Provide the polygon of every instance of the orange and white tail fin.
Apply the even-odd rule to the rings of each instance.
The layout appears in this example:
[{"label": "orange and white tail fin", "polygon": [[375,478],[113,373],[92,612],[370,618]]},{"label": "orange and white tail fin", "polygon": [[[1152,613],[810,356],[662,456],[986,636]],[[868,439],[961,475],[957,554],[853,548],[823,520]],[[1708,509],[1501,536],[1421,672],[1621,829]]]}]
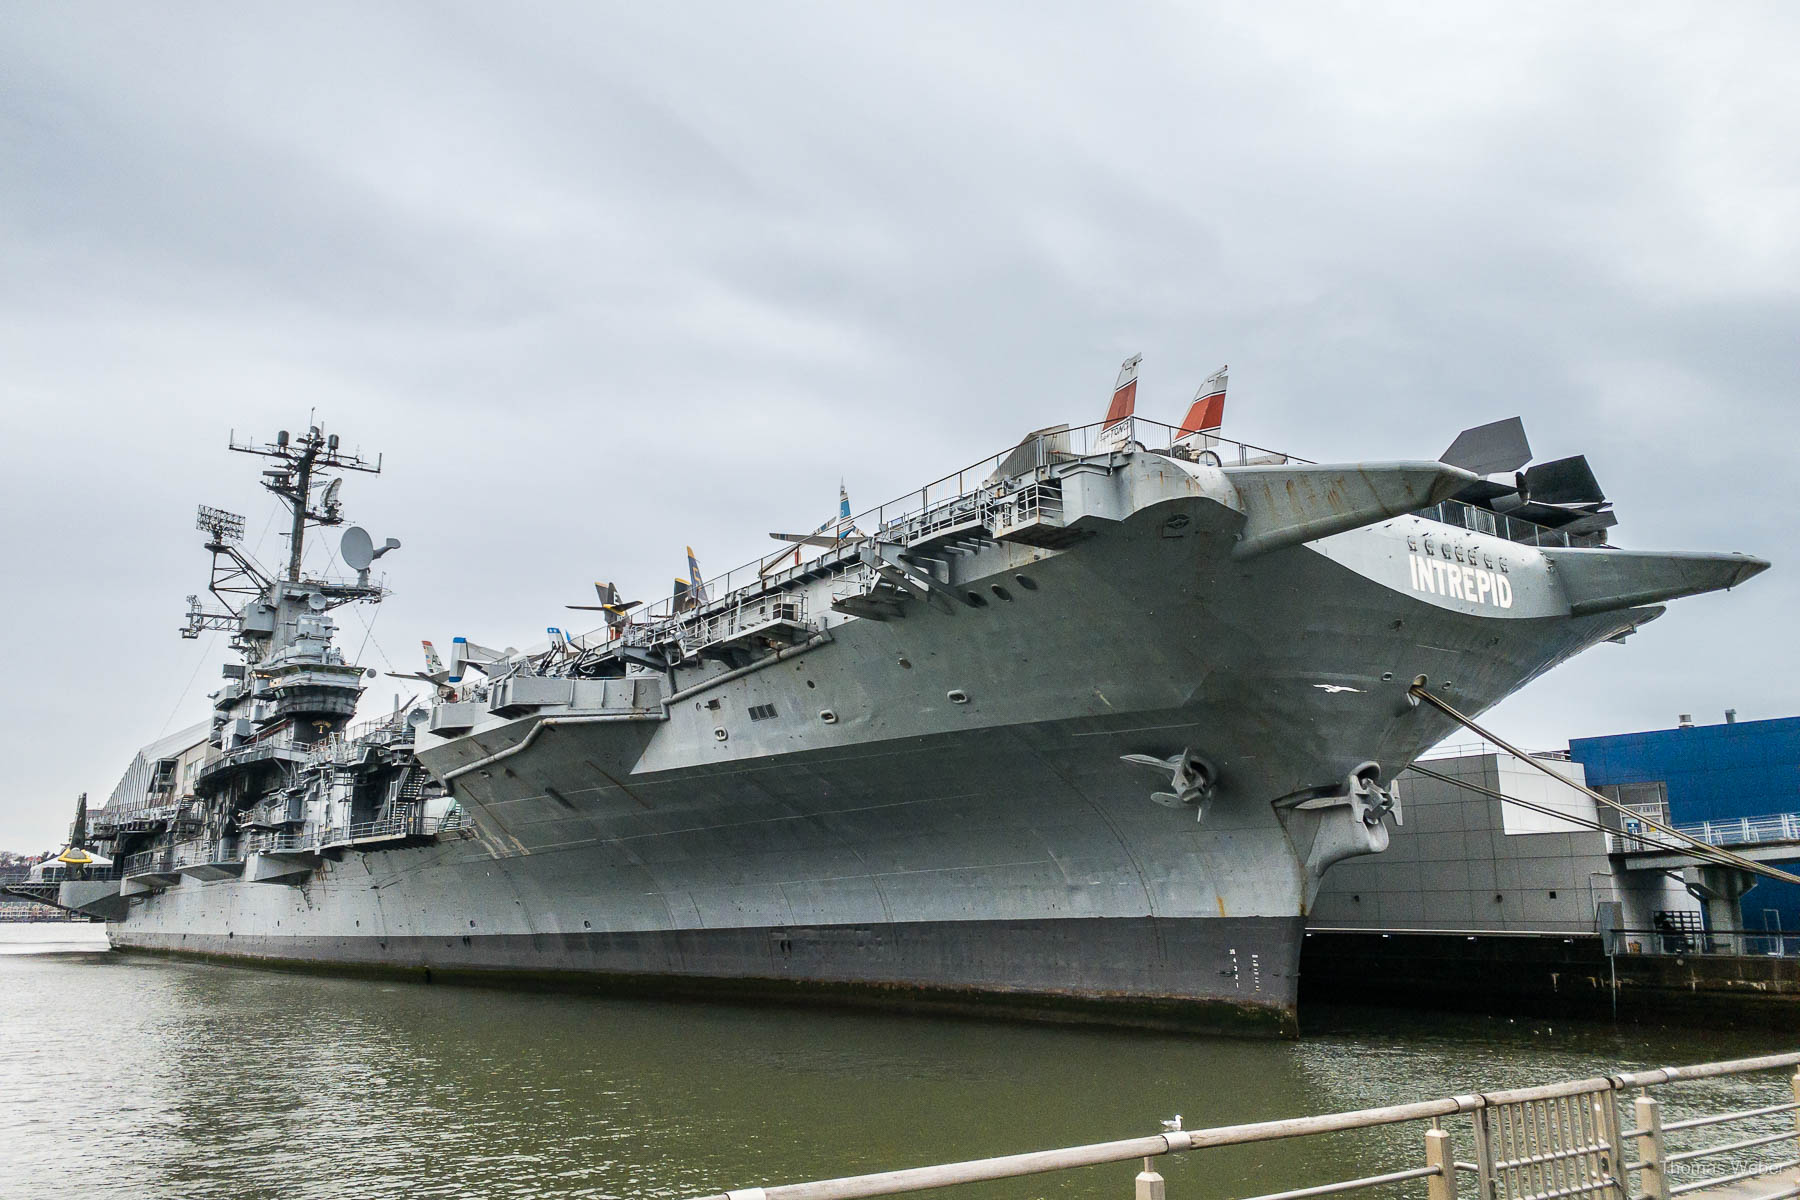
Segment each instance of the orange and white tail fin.
[{"label": "orange and white tail fin", "polygon": [[423,640],[421,644],[423,649],[426,666],[426,674],[434,676],[438,676],[446,674],[443,664],[432,643],[428,640]]},{"label": "orange and white tail fin", "polygon": [[1128,440],[1131,434],[1137,389],[1137,372],[1143,356],[1139,354],[1129,358],[1122,364],[1104,423],[1097,437],[1097,446],[1102,449],[1111,449]]},{"label": "orange and white tail fin", "polygon": [[1222,426],[1228,378],[1228,367],[1223,367],[1201,385],[1180,427],[1177,440],[1177,445],[1190,445],[1200,443],[1206,435],[1216,434]]}]

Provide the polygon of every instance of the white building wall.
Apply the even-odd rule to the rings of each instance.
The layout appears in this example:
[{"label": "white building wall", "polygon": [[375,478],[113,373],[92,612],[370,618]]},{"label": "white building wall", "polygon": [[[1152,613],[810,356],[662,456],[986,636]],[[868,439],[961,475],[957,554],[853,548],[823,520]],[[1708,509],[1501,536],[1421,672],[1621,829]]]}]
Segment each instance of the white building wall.
[{"label": "white building wall", "polygon": [[[1648,928],[1657,909],[1698,909],[1698,902],[1665,876],[1647,871],[1616,875],[1601,832],[1410,772],[1402,774],[1405,824],[1395,829],[1387,852],[1340,863],[1328,872],[1309,917],[1313,927],[1446,932],[1595,934],[1597,909],[1618,902],[1627,928]],[[1429,762],[1431,770],[1574,817],[1594,821],[1597,807],[1584,793],[1555,781],[1509,754],[1481,753]],[[1562,777],[1584,783],[1581,764],[1543,759]]]}]

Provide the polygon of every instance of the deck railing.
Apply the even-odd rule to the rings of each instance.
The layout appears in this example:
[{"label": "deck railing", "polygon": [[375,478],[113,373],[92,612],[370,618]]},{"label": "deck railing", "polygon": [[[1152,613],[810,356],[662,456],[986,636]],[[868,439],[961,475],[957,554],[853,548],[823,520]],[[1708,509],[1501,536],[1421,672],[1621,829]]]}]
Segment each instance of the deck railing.
[{"label": "deck railing", "polygon": [[61,864],[44,865],[39,880],[30,879],[30,868],[17,872],[0,872],[0,888],[12,884],[58,884],[71,881],[94,882],[118,880],[123,877],[123,868],[116,866],[102,866],[94,865],[73,867]]},{"label": "deck railing", "polygon": [[1445,500],[1434,506],[1420,511],[1418,515],[1450,525],[1493,535],[1522,544],[1538,546],[1571,547],[1596,546],[1606,544],[1603,532],[1573,534],[1455,500]]},{"label": "deck railing", "polygon": [[147,874],[169,874],[187,866],[241,862],[254,853],[277,854],[304,854],[353,843],[438,835],[459,830],[465,825],[461,808],[453,805],[443,816],[429,817],[410,812],[374,821],[361,822],[347,826],[317,827],[309,825],[294,831],[247,832],[223,841],[199,840],[161,847],[133,854],[126,859],[121,873],[122,877]]},{"label": "deck railing", "polygon": [[[1045,431],[1037,436],[1035,453],[1026,440],[885,503],[824,528],[843,535],[845,545],[873,536],[894,540],[915,540],[935,530],[989,517],[997,499],[1006,501],[1015,518],[1019,490],[1047,477],[1044,468],[1137,447],[1168,448],[1182,438],[1180,428],[1146,418],[1128,417],[1124,436],[1101,437],[1107,422]],[[670,639],[671,628],[711,619],[712,613],[768,591],[782,580],[784,551],[778,549],[699,583],[698,592],[706,600],[668,598],[640,609],[626,627],[623,641],[641,645]],[[1454,501],[1446,501],[1417,514],[1442,523],[1485,532],[1530,545],[1579,546],[1603,543],[1603,535],[1573,535]],[[1311,460],[1216,435],[1203,435],[1190,443],[1202,460],[1214,465],[1311,464]],[[1032,462],[1022,474],[996,480],[998,469],[1022,449]],[[609,640],[603,626],[580,636]]]},{"label": "deck railing", "polygon": [[173,846],[165,846],[135,853],[126,858],[123,869],[124,877],[128,878],[135,875],[165,873],[175,869],[175,852]]},{"label": "deck railing", "polygon": [[[1800,1194],[1794,1169],[1800,1166],[1800,1073],[1800,1052],[1749,1059],[1641,1071],[1528,1088],[1469,1094],[1387,1107],[1197,1130],[1170,1128],[1152,1136],[796,1184],[741,1188],[709,1195],[705,1200],[855,1200],[1141,1159],[1134,1185],[1135,1200],[1164,1200],[1167,1184],[1153,1162],[1159,1156],[1400,1125],[1422,1125],[1422,1155],[1388,1170],[1265,1193],[1249,1200],[1299,1200],[1425,1181],[1428,1200],[1457,1200],[1461,1176],[1473,1176],[1476,1200],[1661,1200],[1767,1176],[1766,1185],[1747,1194],[1755,1200],[1790,1200]],[[1728,1125],[1739,1128],[1724,1141],[1696,1142],[1694,1131],[1717,1131]],[[1677,1120],[1664,1121],[1662,1101],[1651,1090],[1675,1087],[1670,1103]],[[1690,1084],[1715,1081],[1697,1096]]]},{"label": "deck railing", "polygon": [[[856,514],[844,525],[857,535],[910,536],[914,529],[962,501],[974,499],[1001,486],[990,478],[1020,446],[1011,446],[885,503]],[[1105,421],[1048,432],[1039,439],[1044,465],[1098,456],[1133,445],[1167,447],[1180,437],[1179,428],[1145,418],[1132,417],[1125,437],[1116,441],[1100,439]],[[700,587],[708,600],[699,609],[730,599],[743,589],[762,590],[778,571],[770,569],[783,552],[777,549],[741,566],[704,580]],[[1260,446],[1211,435],[1204,440],[1204,449],[1223,465],[1239,465],[1262,461],[1304,463],[1308,461]],[[645,607],[636,614],[634,623],[654,624],[684,617],[673,597]]]},{"label": "deck railing", "polygon": [[357,752],[365,745],[386,746],[412,742],[414,728],[408,719],[414,707],[410,705],[383,717],[359,723],[332,734],[311,745],[308,762],[315,764],[345,760]]}]

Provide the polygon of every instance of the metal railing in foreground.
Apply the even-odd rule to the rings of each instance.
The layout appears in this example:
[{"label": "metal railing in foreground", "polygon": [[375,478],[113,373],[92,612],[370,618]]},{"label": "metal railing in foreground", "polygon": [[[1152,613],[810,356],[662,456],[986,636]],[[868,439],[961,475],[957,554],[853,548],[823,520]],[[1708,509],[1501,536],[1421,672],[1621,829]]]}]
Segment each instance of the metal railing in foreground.
[{"label": "metal railing in foreground", "polygon": [[[1163,1200],[1167,1186],[1152,1161],[1161,1155],[1424,1122],[1422,1164],[1259,1195],[1246,1200],[1301,1200],[1427,1180],[1427,1200],[1456,1200],[1460,1175],[1475,1175],[1477,1200],[1663,1200],[1800,1168],[1800,1073],[1764,1081],[1766,1094],[1754,1097],[1744,1086],[1723,1086],[1704,1096],[1677,1099],[1682,1119],[1664,1122],[1662,1104],[1651,1089],[1708,1080],[1745,1084],[1751,1076],[1800,1067],[1800,1052],[1765,1057],[1637,1072],[1341,1113],[1194,1130],[1173,1129],[1146,1137],[796,1184],[741,1188],[709,1195],[704,1200],[843,1200],[921,1191],[1141,1159],[1143,1167],[1134,1182],[1136,1200]],[[1800,1179],[1789,1173],[1748,1194],[1755,1200],[1789,1200],[1800,1195]],[[1725,1141],[1686,1145],[1690,1133],[1742,1126]],[[1473,1157],[1464,1161],[1455,1152],[1459,1132]],[[1634,1126],[1622,1128],[1621,1109],[1630,1113]],[[1684,1145],[1669,1149],[1671,1134]]]}]

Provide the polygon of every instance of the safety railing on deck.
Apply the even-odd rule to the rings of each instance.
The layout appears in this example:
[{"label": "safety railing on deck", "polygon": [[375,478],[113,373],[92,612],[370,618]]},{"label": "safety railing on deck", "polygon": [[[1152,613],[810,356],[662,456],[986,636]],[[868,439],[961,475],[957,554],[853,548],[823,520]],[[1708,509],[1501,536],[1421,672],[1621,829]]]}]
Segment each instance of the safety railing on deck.
[{"label": "safety railing on deck", "polygon": [[759,596],[743,593],[718,606],[711,606],[703,612],[687,627],[686,634],[697,646],[712,645],[761,629],[766,629],[781,624],[800,627],[807,623],[805,596],[803,592],[790,592],[775,596]]},{"label": "safety railing on deck", "polygon": [[1517,543],[1536,546],[1577,547],[1604,545],[1606,540],[1603,532],[1573,534],[1454,500],[1446,500],[1419,512],[1420,516],[1454,526],[1494,535]]},{"label": "safety railing on deck", "polygon": [[123,877],[123,868],[116,866],[67,866],[59,864],[44,867],[38,879],[32,879],[30,869],[14,872],[0,872],[0,888],[11,884],[55,884],[68,881],[92,882],[117,880]]},{"label": "safety railing on deck", "polygon": [[96,824],[94,828],[111,828],[117,830],[132,831],[151,828],[175,820],[182,806],[178,803],[155,806],[147,806],[115,810],[109,809],[102,810],[106,817],[105,821]]},{"label": "safety railing on deck", "polygon": [[[1102,436],[1106,422],[1048,430],[886,503],[827,526],[849,543],[871,536],[910,543],[944,529],[985,524],[991,531],[1036,519],[1043,499],[1044,468],[1136,447],[1167,448],[1181,440],[1180,428],[1134,416],[1122,434]],[[783,553],[778,551],[698,583],[694,591],[650,605],[636,612],[622,635],[625,644],[642,646],[679,641],[705,646],[711,630],[695,628],[765,592],[785,573]],[[1520,543],[1547,546],[1602,545],[1604,534],[1573,535],[1455,501],[1446,501],[1418,514],[1446,524],[1491,533]],[[1211,465],[1310,464],[1310,460],[1216,435],[1203,435],[1187,442],[1190,454]],[[1008,474],[997,479],[1002,464],[1008,464]]]},{"label": "safety railing on deck", "polygon": [[309,761],[316,764],[331,761],[343,761],[359,751],[366,745],[386,746],[412,743],[414,728],[409,719],[414,707],[410,705],[384,717],[359,723],[329,736],[311,746]]},{"label": "safety railing on deck", "polygon": [[173,846],[167,846],[132,854],[126,858],[123,868],[124,877],[129,878],[135,875],[165,873],[175,870],[175,852]]},{"label": "safety railing on deck", "polygon": [[275,758],[298,762],[305,761],[315,753],[315,743],[296,737],[292,730],[284,729],[246,741],[208,757],[201,762],[196,773],[196,779],[203,779],[222,771],[241,764]]},{"label": "safety railing on deck", "polygon": [[[742,1188],[710,1195],[705,1200],[853,1200],[1142,1159],[1135,1181],[1135,1200],[1164,1200],[1166,1183],[1152,1161],[1162,1155],[1425,1122],[1422,1158],[1386,1171],[1265,1193],[1248,1200],[1303,1200],[1425,1180],[1428,1200],[1457,1200],[1460,1176],[1474,1176],[1476,1200],[1662,1200],[1767,1176],[1766,1185],[1750,1193],[1754,1200],[1790,1200],[1800,1194],[1793,1168],[1800,1167],[1800,1075],[1791,1074],[1800,1053],[1639,1072],[1349,1112],[1188,1131],[1175,1126],[1153,1136],[797,1184]],[[1652,1089],[1714,1081],[1710,1091],[1678,1090],[1669,1100],[1676,1119],[1667,1122]],[[1716,1130],[1737,1125],[1727,1141],[1698,1142],[1690,1136],[1697,1130]],[[1633,1127],[1622,1128],[1621,1108],[1627,1106]],[[1767,1073],[1784,1072],[1775,1083]]]},{"label": "safety railing on deck", "polygon": [[[846,525],[861,535],[912,537],[924,526],[954,513],[960,503],[967,509],[1006,482],[991,479],[1000,466],[1021,447],[1015,445],[885,503],[855,515]],[[1133,417],[1125,437],[1101,439],[1106,422],[1048,431],[1039,437],[1041,466],[1096,456],[1133,445],[1167,447],[1180,437],[1179,428],[1144,418]],[[762,589],[778,564],[778,551],[705,580],[700,586],[710,605],[732,597],[742,588]],[[1201,442],[1208,462],[1235,465],[1308,461],[1278,451],[1210,435]],[[653,624],[682,616],[680,603],[671,597],[636,613],[637,622]]]},{"label": "safety railing on deck", "polygon": [[462,813],[460,807],[452,806],[446,814],[438,817],[421,816],[412,811],[397,814],[384,819],[328,828],[319,832],[315,844],[320,847],[364,842],[401,839],[411,837],[432,836],[462,828]]},{"label": "safety railing on deck", "polygon": [[320,831],[309,827],[295,832],[268,832],[251,835],[241,841],[241,854],[255,853],[303,853],[315,850],[319,845]]},{"label": "safety railing on deck", "polygon": [[183,867],[245,861],[251,853],[292,854],[315,853],[325,848],[356,843],[433,836],[464,828],[462,809],[453,805],[444,815],[432,817],[406,812],[384,819],[334,827],[307,826],[296,831],[246,833],[223,841],[195,840],[136,853],[126,859],[118,877],[173,873]]},{"label": "safety railing on deck", "polygon": [[220,862],[231,854],[229,848],[217,842],[206,840],[199,840],[190,842],[178,843],[175,848],[170,862],[175,868]]}]

